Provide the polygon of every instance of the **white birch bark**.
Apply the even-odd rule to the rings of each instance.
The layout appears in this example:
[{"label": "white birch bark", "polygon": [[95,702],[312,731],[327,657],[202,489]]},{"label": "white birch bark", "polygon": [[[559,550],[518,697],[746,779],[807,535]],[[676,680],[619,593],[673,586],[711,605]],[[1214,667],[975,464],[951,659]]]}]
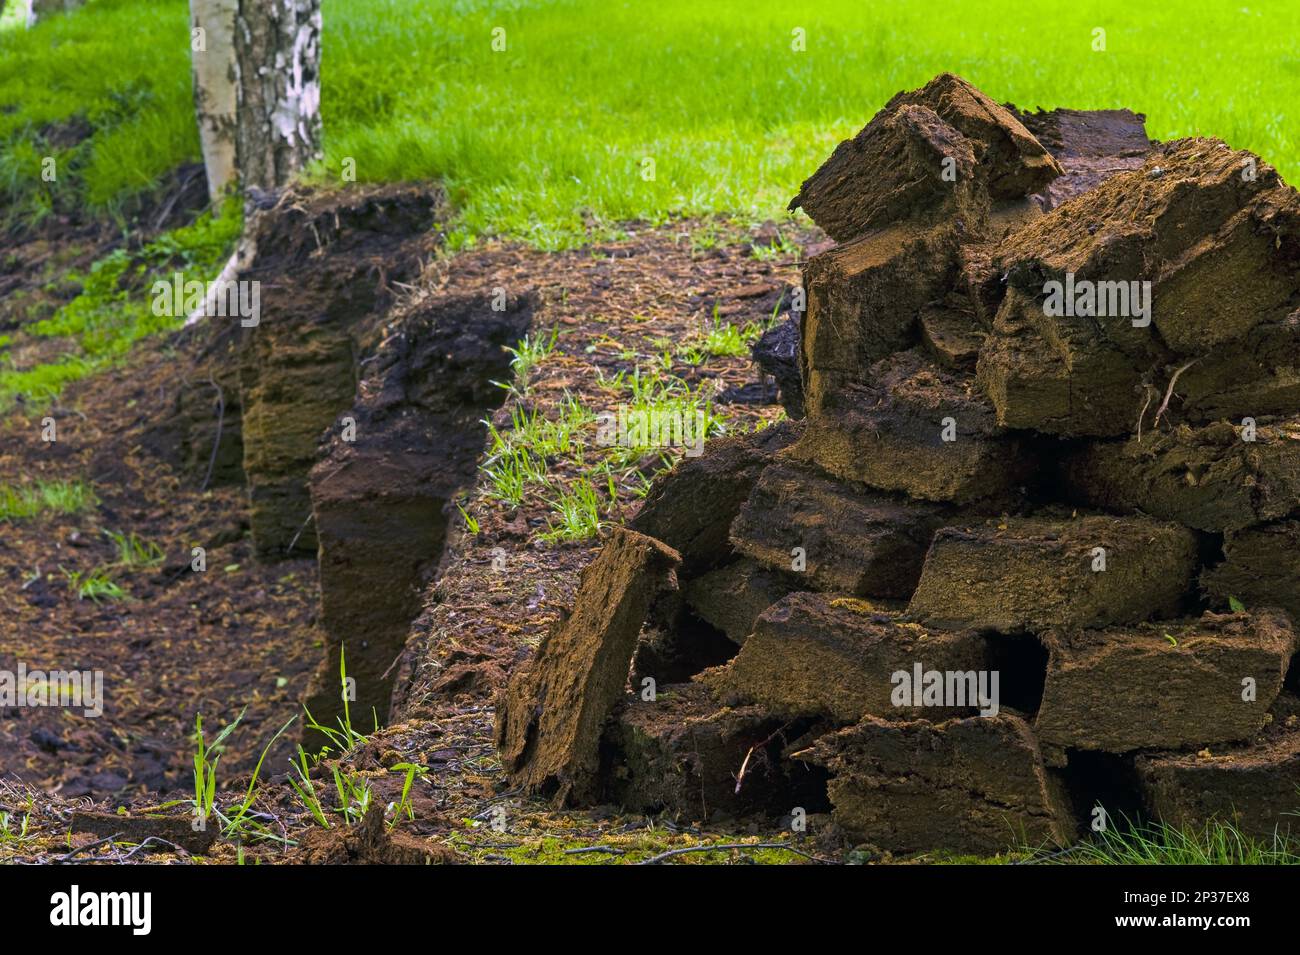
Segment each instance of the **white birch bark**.
[{"label": "white birch bark", "polygon": [[320,0],[238,0],[235,37],[238,94],[237,155],[241,187],[273,190],[286,185],[302,169],[320,156],[321,132],[320,103],[320,51],[321,21]]},{"label": "white birch bark", "polygon": [[238,0],[190,0],[193,94],[210,200],[214,206],[218,205],[237,177],[236,156],[236,118],[237,100],[234,34]]}]

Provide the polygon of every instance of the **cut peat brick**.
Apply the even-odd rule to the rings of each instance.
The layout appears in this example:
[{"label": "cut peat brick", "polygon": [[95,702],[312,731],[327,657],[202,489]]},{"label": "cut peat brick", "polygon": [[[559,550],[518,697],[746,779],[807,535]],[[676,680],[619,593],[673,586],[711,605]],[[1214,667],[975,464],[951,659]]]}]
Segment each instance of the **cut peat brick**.
[{"label": "cut peat brick", "polygon": [[757,812],[780,815],[800,806],[814,812],[825,805],[825,774],[812,766],[780,758],[783,748],[798,735],[799,728],[756,707],[720,708],[701,684],[662,686],[655,701],[636,699],[620,709],[606,730],[604,747],[608,785],[606,797],[634,812],[668,812],[698,821],[720,814],[739,816]]},{"label": "cut peat brick", "polygon": [[1249,608],[1264,607],[1278,607],[1287,611],[1294,620],[1300,621],[1300,521],[1292,520],[1227,533],[1224,545],[1225,560],[1202,575],[1202,586],[1207,594],[1224,607],[1234,598]]},{"label": "cut peat brick", "polygon": [[[1248,739],[1263,726],[1282,685],[1296,642],[1289,620],[1281,613],[1267,611],[1254,614],[1208,615],[1192,622],[1168,622],[1081,632],[1049,631],[1043,638],[1050,652],[1046,683],[1035,729],[1042,744],[1119,753],[1139,749],[1174,749]],[[1253,682],[1253,699],[1243,699],[1247,679]]]},{"label": "cut peat brick", "polygon": [[924,670],[953,671],[988,671],[991,667],[988,641],[973,631],[934,631],[878,611],[862,601],[812,593],[794,593],[768,608],[759,618],[739,654],[727,665],[707,671],[699,677],[723,702],[756,704],[785,716],[825,717],[839,724],[855,723],[867,715],[891,717],[924,715],[934,719],[973,714],[979,704],[973,691],[966,706],[898,708],[893,701],[893,674],[902,670],[911,680],[916,664]]},{"label": "cut peat brick", "polygon": [[771,375],[777,384],[780,401],[790,419],[799,420],[805,416],[803,383],[800,368],[800,323],[792,314],[779,324],[769,327],[751,347],[751,354],[755,363],[763,373]]},{"label": "cut peat brick", "polygon": [[747,558],[744,558],[694,580],[684,587],[685,602],[702,620],[726,634],[734,643],[743,644],[753,628],[754,622],[762,612],[798,587],[798,581]]},{"label": "cut peat brick", "polygon": [[[1139,756],[1134,763],[1147,810],[1167,824],[1181,828],[1199,829],[1212,821],[1234,825],[1246,835],[1271,841],[1275,834],[1300,833],[1300,819],[1293,815],[1297,805],[1297,786],[1300,782],[1300,729],[1295,716],[1281,716],[1286,707],[1275,707],[1276,722],[1250,745],[1191,753],[1152,754]],[[1293,711],[1296,701],[1289,700]]]},{"label": "cut peat brick", "polygon": [[[1300,198],[1283,183],[1275,170],[1247,151],[1236,151],[1214,139],[1184,139],[1163,144],[1151,150],[1142,169],[1121,173],[1010,237],[1000,255],[1011,286],[1042,295],[1042,282],[1072,274],[1079,279],[1153,282],[1152,327],[1133,331],[1155,332],[1175,354],[1194,356],[1241,339],[1251,328],[1294,310],[1293,298],[1300,286],[1300,274],[1295,274],[1300,208]],[[1115,317],[1098,316],[1096,321],[1120,324]],[[1242,173],[1254,169],[1253,179]]]},{"label": "cut peat brick", "polygon": [[1257,424],[1254,441],[1244,441],[1241,428],[1223,422],[1196,429],[1185,426],[1116,443],[1092,443],[1068,457],[1064,474],[1070,490],[1081,503],[1111,511],[1141,511],[1161,519],[1175,520],[1203,531],[1222,532],[1284,517],[1300,509],[1300,419],[1295,418]]},{"label": "cut peat brick", "polygon": [[[764,470],[732,527],[731,540],[736,550],[775,570],[789,573],[812,589],[841,591],[853,595],[906,599],[915,587],[932,533],[946,522],[944,509],[932,504],[903,500],[826,479],[811,470],[785,464],[774,464]],[[793,571],[793,549],[802,548],[807,567],[801,571]]]},{"label": "cut peat brick", "polygon": [[306,522],[312,511],[307,477],[317,458],[317,441],[323,431],[354,402],[358,362],[375,327],[389,318],[398,285],[415,280],[432,246],[433,227],[446,200],[441,191],[413,185],[395,185],[344,192],[301,188],[266,214],[249,222],[256,254],[242,278],[262,281],[261,323],[241,330],[238,356],[244,461],[253,541],[259,557],[267,561],[317,550],[316,530]]},{"label": "cut peat brick", "polygon": [[387,719],[393,683],[391,672],[423,603],[423,592],[442,558],[450,500],[474,481],[484,441],[482,419],[503,401],[502,391],[491,383],[509,372],[507,346],[523,337],[540,302],[533,292],[514,297],[499,311],[483,296],[442,296],[421,302],[374,352],[349,413],[355,423],[355,440],[322,442],[309,482],[317,539],[321,616],[328,647],[307,691],[307,705],[320,724],[331,727],[344,711],[339,686],[340,655],[345,647],[353,710]]},{"label": "cut peat brick", "polygon": [[553,796],[558,804],[596,796],[599,746],[603,726],[615,705],[625,694],[630,664],[646,614],[657,595],[676,586],[675,572],[681,557],[662,543],[632,531],[618,529],[601,552],[582,573],[572,613],[563,624],[544,639],[530,665],[515,675],[497,702],[495,742],[510,780],[530,791]]},{"label": "cut peat brick", "polygon": [[974,311],[964,313],[946,305],[932,305],[924,308],[919,315],[922,342],[927,350],[941,366],[952,371],[973,371],[986,334],[979,325]]},{"label": "cut peat brick", "polygon": [[979,355],[976,378],[996,409],[997,422],[1005,427],[1035,430],[1044,434],[1114,436],[1134,432],[1142,405],[1141,380],[1159,361],[1131,340],[1135,331],[1126,319],[1111,319],[1105,325],[1086,319],[1045,316],[1042,302],[1026,291],[1010,288],[1004,298]]},{"label": "cut peat brick", "polygon": [[[909,606],[909,615],[934,626],[1034,632],[1053,627],[1092,627],[1141,622],[1150,618],[1178,616],[1198,560],[1195,535],[1181,527],[1144,518],[1084,517],[1057,520],[1045,518],[1013,518],[939,530],[927,555],[921,579]],[[1099,558],[1096,548],[1104,548],[1105,570],[1094,570]]]},{"label": "cut peat brick", "polygon": [[837,407],[809,420],[802,439],[787,456],[811,462],[835,477],[925,500],[964,503],[995,496],[1005,498],[1035,470],[1035,463],[1016,437],[998,426],[992,406],[969,377],[934,367],[917,350],[895,354],[872,367],[870,384],[847,387]]},{"label": "cut peat brick", "polygon": [[[831,238],[843,243],[875,228],[909,218],[928,217],[941,208],[970,201],[972,179],[977,171],[976,149],[980,147],[928,106],[890,103],[854,139],[844,141],[816,173],[804,182],[801,192],[790,204],[791,210],[801,207]],[[944,179],[945,167],[951,170],[949,179]]]},{"label": "cut peat brick", "polygon": [[1176,412],[1189,421],[1200,423],[1239,418],[1247,414],[1256,419],[1272,416],[1285,417],[1300,409],[1300,308],[1284,317],[1262,323],[1228,347],[1215,349],[1187,368],[1178,379],[1177,390],[1181,400]]},{"label": "cut peat brick", "polygon": [[820,738],[811,748],[794,755],[830,770],[829,792],[835,821],[854,838],[895,853],[935,850],[988,854],[1028,845],[1066,844],[1073,841],[1074,826],[1069,809],[1048,777],[1031,729],[1021,718],[1006,713],[991,717],[976,717],[939,723],[923,721],[891,722],[869,717],[856,726]]},{"label": "cut peat brick", "polygon": [[[1190,139],[1153,148],[1142,169],[1121,173],[1013,234],[1001,247],[998,262],[1010,288],[979,358],[980,379],[997,407],[1001,424],[1057,434],[1111,436],[1135,432],[1144,407],[1155,407],[1175,377],[1183,403],[1174,403],[1170,413],[1215,411],[1233,418],[1276,412],[1280,394],[1294,388],[1294,355],[1270,370],[1275,382],[1237,389],[1227,371],[1270,358],[1272,335],[1255,340],[1256,329],[1285,322],[1300,292],[1300,201],[1270,167],[1215,140]],[[1084,290],[1088,283],[1116,283],[1096,290],[1107,306],[1093,318],[1045,315],[1045,283],[1051,280]],[[1150,324],[1135,328],[1133,311],[1119,315],[1121,283],[1150,282]],[[1253,180],[1242,176],[1246,169],[1256,169]]]},{"label": "cut peat brick", "polygon": [[870,229],[904,219],[958,214],[972,198],[1015,199],[1037,191],[1062,172],[1061,167],[1012,114],[958,76],[943,73],[919,90],[897,94],[853,139],[842,142],[790,203],[791,210],[801,207],[825,232],[838,241],[845,242]]},{"label": "cut peat brick", "polygon": [[958,236],[953,226],[937,226],[929,229],[897,224],[874,232],[810,258],[803,268],[803,282],[807,295],[807,309],[803,314],[800,334],[805,406],[810,417],[833,405],[844,385],[866,382],[873,363],[918,342],[917,318],[925,305],[943,298],[955,277]]},{"label": "cut peat brick", "polygon": [[803,422],[783,422],[750,434],[707,441],[700,457],[683,457],[671,471],[655,479],[638,514],[627,525],[632,529],[666,543],[681,554],[683,575],[694,576],[717,566],[733,556],[727,535],[732,523],[753,488],[755,481],[777,451],[793,443],[802,432]]}]

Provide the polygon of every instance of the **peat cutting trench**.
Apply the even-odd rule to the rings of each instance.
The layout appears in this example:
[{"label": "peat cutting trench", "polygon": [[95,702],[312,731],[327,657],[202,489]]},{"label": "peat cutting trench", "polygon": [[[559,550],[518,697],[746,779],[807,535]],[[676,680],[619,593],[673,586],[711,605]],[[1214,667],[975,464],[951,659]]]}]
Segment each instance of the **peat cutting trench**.
[{"label": "peat cutting trench", "polygon": [[[217,317],[185,329],[121,379],[149,379],[144,392],[96,379],[109,400],[93,399],[95,417],[56,406],[53,414],[68,419],[55,442],[30,441],[31,430],[15,428],[8,461],[14,475],[89,474],[110,502],[100,517],[167,544],[167,562],[133,586],[133,597],[163,608],[171,591],[209,606],[220,597],[231,644],[265,643],[262,657],[247,662],[233,645],[228,656],[201,636],[186,650],[165,638],[171,627],[143,616],[158,631],[131,638],[132,612],[102,614],[98,602],[75,607],[104,626],[73,625],[125,650],[127,659],[104,665],[75,638],[47,644],[18,624],[3,649],[14,665],[37,655],[107,670],[109,728],[101,735],[58,719],[55,711],[8,709],[5,771],[25,781],[51,784],[64,794],[114,798],[182,785],[187,743],[184,722],[200,710],[228,722],[247,703],[254,711],[244,726],[267,739],[303,703],[327,727],[341,715],[340,647],[347,646],[348,694],[359,728],[386,723],[398,658],[442,556],[452,496],[472,486],[484,445],[483,420],[503,403],[512,347],[528,332],[538,300],[532,292],[503,299],[497,309],[483,298],[428,294],[399,306],[436,249],[443,197],[437,189],[401,186],[332,192],[290,191],[254,221],[255,256],[239,277],[260,283],[260,318],[254,325]],[[72,562],[52,554],[24,565],[24,542],[10,535],[12,594],[41,616],[65,612],[58,582],[40,568]],[[245,562],[287,599],[288,611],[260,589],[242,594],[222,578]],[[75,526],[55,547],[97,551],[108,543]],[[126,421],[106,421],[98,404],[149,408]],[[121,515],[110,499],[118,494],[148,505]],[[262,712],[266,679],[277,683],[273,704],[274,720]],[[160,732],[150,722],[168,706],[183,707]],[[123,684],[150,684],[137,700],[112,689]],[[197,520],[156,520],[197,506],[203,512]],[[173,667],[208,688],[181,690]],[[256,751],[235,753],[228,763],[248,770]],[[210,572],[221,594],[192,584]],[[292,744],[287,737],[273,752],[283,758]]]},{"label": "peat cutting trench", "polygon": [[[0,662],[104,670],[103,720],[49,708],[0,710],[0,773],[48,793],[158,813],[158,798],[188,786],[194,713],[214,728],[246,712],[223,763],[238,781],[302,704],[326,727],[343,714],[339,659],[345,654],[351,720],[375,739],[343,757],[389,800],[406,764],[423,763],[408,829],[425,842],[390,844],[373,818],[349,833],[316,831],[283,773],[303,726],[273,742],[259,805],[312,861],[410,861],[477,852],[474,821],[501,807],[518,833],[542,819],[627,833],[651,817],[679,832],[705,826],[798,841],[825,859],[862,846],[885,857],[1063,847],[1123,816],[1196,826],[1217,818],[1262,837],[1287,828],[1300,805],[1300,672],[1293,618],[1300,605],[1300,198],[1264,161],[1212,139],[1150,142],[1141,116],[1126,110],[1017,111],[948,74],[894,99],[805,182],[794,200],[819,229],[701,242],[705,223],[676,223],[585,249],[548,253],[500,242],[450,255],[440,246],[445,196],[428,185],[286,190],[253,216],[241,279],[260,283],[259,321],[210,318],[141,344],[129,363],[69,387],[53,409],[19,406],[3,424],[5,480],[84,478],[98,497],[93,511],[9,524],[0,545],[6,620],[0,627]],[[609,479],[600,536],[564,544],[548,538],[555,503],[531,491],[506,504],[483,467],[489,439],[533,421],[615,407],[657,360],[727,409],[728,431],[666,470],[657,451]],[[164,541],[162,566],[131,572],[125,602],[80,601],[66,580],[111,559],[107,530]],[[672,351],[712,328],[766,325],[750,355],[699,355],[674,367]],[[554,453],[547,490],[597,472]],[[558,333],[524,378],[509,349]],[[8,259],[48,254],[27,238]],[[56,443],[40,439],[47,413],[60,425]],[[67,831],[69,808],[48,815]]]}]

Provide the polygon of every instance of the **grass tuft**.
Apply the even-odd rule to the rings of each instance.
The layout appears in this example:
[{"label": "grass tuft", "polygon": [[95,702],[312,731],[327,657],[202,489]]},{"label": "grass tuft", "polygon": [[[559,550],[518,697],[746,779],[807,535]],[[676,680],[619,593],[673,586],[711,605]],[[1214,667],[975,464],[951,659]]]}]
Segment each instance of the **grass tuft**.
[{"label": "grass tuft", "polygon": [[45,514],[78,514],[93,508],[98,501],[91,487],[84,482],[57,480],[49,481],[37,480],[31,483],[18,485],[0,484],[0,520],[30,519]]}]

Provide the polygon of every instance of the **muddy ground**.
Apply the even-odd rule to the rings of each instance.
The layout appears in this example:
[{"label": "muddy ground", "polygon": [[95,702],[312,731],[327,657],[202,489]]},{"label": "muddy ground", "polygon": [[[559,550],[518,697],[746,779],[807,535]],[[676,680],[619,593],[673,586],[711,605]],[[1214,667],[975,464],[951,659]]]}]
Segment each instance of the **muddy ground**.
[{"label": "muddy ground", "polygon": [[[476,535],[454,520],[441,567],[399,666],[394,722],[343,758],[348,768],[366,778],[382,805],[400,801],[404,762],[429,767],[413,784],[407,814],[389,831],[373,826],[319,828],[286,782],[295,729],[276,740],[265,759],[254,812],[280,840],[219,841],[193,856],[178,846],[190,817],[177,801],[192,796],[193,723],[201,712],[209,733],[244,712],[220,762],[218,806],[237,803],[261,752],[284,722],[300,713],[309,675],[323,655],[314,559],[259,562],[253,554],[245,492],[239,485],[214,486],[155,455],[149,446],[190,345],[183,334],[145,341],[125,366],[70,386],[57,404],[58,441],[41,441],[41,411],[18,408],[0,423],[0,472],[7,481],[60,478],[89,480],[100,503],[87,513],[9,522],[0,537],[0,667],[53,665],[104,670],[106,707],[97,721],[60,709],[12,709],[0,712],[0,809],[22,836],[0,838],[0,854],[19,861],[134,861],[434,861],[602,863],[644,861],[662,852],[716,843],[749,845],[714,853],[683,852],[671,861],[795,862],[840,855],[828,826],[810,827],[829,843],[722,821],[703,832],[693,819],[629,817],[610,807],[587,812],[555,812],[543,803],[522,801],[505,786],[492,742],[493,695],[564,608],[599,540],[567,545],[542,542],[550,507],[536,494],[514,510],[491,500],[482,474],[461,502],[480,524]],[[701,338],[709,323],[764,323],[787,310],[800,256],[825,243],[821,234],[761,229],[745,234],[719,223],[681,222],[658,228],[630,226],[628,239],[554,254],[502,242],[435,258],[408,295],[415,297],[527,287],[541,296],[533,332],[559,330],[558,347],[533,370],[527,395],[511,396],[495,419],[504,424],[516,404],[546,412],[570,394],[597,408],[611,404],[598,379],[654,363],[666,348]],[[672,373],[715,390],[730,429],[748,429],[781,416],[774,389],[747,357],[708,357],[696,365],[677,362]],[[65,576],[114,559],[105,529],[158,541],[168,553],[164,565],[121,574],[129,599],[98,603],[78,598]],[[106,842],[74,814],[119,809],[161,815],[153,840]],[[639,499],[632,483],[621,484],[613,522],[634,515]],[[195,544],[208,547],[208,573],[188,574],[184,561]]]}]

